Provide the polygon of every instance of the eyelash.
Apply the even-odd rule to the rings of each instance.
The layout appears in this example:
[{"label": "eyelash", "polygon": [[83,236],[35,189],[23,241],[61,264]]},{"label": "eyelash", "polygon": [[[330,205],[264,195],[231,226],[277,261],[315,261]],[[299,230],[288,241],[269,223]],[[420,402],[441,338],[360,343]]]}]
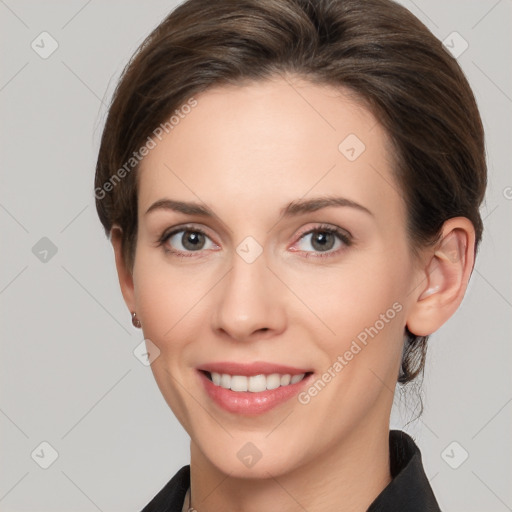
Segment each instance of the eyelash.
[{"label": "eyelash", "polygon": [[[317,232],[334,234],[345,246],[333,252],[327,252],[301,251],[297,250],[297,252],[306,252],[305,258],[323,258],[336,256],[342,251],[351,246],[353,242],[351,236],[346,232],[328,225],[321,224],[300,234],[298,241],[307,235]],[[192,232],[201,234],[208,238],[210,238],[202,229],[189,225],[185,225],[168,232],[164,232],[159,239],[157,245],[158,247],[162,246],[165,252],[180,258],[191,257],[196,257],[193,252],[201,252],[199,251],[190,251],[186,253],[169,249],[165,245],[168,240],[174,235],[181,232]]]}]

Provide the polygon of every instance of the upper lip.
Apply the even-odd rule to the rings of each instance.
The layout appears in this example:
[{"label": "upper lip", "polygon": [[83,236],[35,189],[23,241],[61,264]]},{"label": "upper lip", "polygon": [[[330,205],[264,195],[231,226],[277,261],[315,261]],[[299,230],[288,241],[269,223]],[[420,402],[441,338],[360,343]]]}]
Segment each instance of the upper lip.
[{"label": "upper lip", "polygon": [[298,368],[285,365],[267,362],[258,362],[247,363],[227,362],[214,362],[205,364],[198,367],[197,369],[202,371],[213,372],[221,374],[249,376],[253,376],[263,374],[285,374],[296,375],[311,372],[311,370]]}]

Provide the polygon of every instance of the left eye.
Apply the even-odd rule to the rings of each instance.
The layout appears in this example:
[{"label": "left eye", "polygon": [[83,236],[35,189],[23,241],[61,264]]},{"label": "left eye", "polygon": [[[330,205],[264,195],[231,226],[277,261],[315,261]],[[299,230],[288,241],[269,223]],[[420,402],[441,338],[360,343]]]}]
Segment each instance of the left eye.
[{"label": "left eye", "polygon": [[[316,228],[302,235],[297,245],[296,244],[297,250],[303,251],[305,252],[335,252],[344,245],[349,245],[349,241],[348,237],[337,230],[332,228]],[[313,251],[307,248],[308,246],[313,248]]]}]

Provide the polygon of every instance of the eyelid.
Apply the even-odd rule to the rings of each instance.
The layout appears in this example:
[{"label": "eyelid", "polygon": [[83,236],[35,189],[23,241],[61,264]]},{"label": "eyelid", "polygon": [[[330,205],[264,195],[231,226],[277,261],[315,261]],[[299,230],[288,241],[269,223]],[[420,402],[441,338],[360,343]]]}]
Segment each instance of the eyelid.
[{"label": "eyelid", "polygon": [[165,241],[175,234],[182,231],[189,231],[198,232],[203,234],[209,238],[214,242],[213,238],[208,234],[207,229],[191,224],[180,225],[174,226],[165,230],[159,237],[158,241],[163,243]]},{"label": "eyelid", "polygon": [[308,227],[300,230],[297,236],[297,241],[299,241],[304,235],[309,234],[313,232],[323,231],[327,231],[332,232],[339,235],[343,235],[346,239],[350,240],[354,239],[352,235],[348,230],[338,227],[339,226],[319,222],[321,223],[317,223],[312,227]]}]

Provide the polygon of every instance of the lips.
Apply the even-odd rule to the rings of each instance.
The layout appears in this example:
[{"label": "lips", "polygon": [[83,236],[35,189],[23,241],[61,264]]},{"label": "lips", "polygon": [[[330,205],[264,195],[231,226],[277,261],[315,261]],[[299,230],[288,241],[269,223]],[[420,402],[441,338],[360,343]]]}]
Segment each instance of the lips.
[{"label": "lips", "polygon": [[294,375],[305,374],[313,371],[309,368],[298,368],[285,365],[266,362],[240,363],[234,362],[215,362],[202,365],[197,369],[206,372],[233,375],[249,376],[279,374],[283,375],[287,374]]}]

